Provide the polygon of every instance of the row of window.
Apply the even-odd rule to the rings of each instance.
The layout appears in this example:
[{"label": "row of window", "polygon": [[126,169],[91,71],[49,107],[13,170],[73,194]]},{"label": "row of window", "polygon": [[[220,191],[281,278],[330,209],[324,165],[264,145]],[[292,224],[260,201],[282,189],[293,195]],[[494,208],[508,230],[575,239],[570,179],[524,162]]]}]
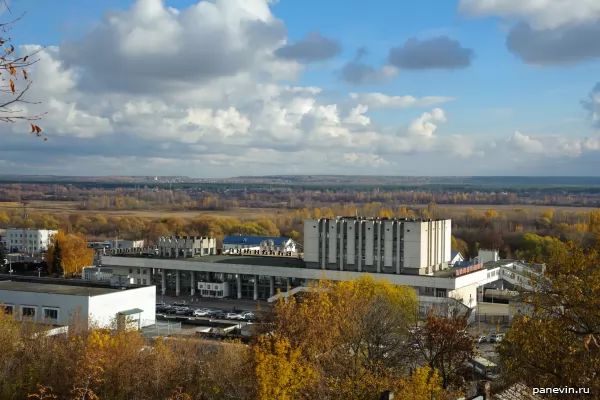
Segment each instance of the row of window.
[{"label": "row of window", "polygon": [[221,291],[207,290],[202,290],[201,293],[202,296],[221,297],[225,296],[224,295],[222,289]]},{"label": "row of window", "polygon": [[[46,307],[42,306],[42,315],[43,321],[53,322],[57,322],[59,318],[59,308],[51,307]],[[37,306],[30,306],[22,305],[20,307],[20,311],[19,315],[23,318],[27,318],[35,320],[37,319]],[[15,311],[15,305],[5,304],[1,306],[4,312],[4,313],[9,315],[13,315]]]},{"label": "row of window", "polygon": [[[145,268],[142,269],[138,268],[136,273],[138,274],[142,274],[143,275],[147,274],[147,269]],[[133,274],[133,268],[129,268],[129,274]]]}]

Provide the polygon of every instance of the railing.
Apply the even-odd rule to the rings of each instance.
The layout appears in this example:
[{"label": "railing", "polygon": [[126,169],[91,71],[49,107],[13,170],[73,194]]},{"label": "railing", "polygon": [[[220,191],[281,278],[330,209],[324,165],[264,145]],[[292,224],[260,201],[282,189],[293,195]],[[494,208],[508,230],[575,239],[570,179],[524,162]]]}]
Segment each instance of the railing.
[{"label": "railing", "polygon": [[141,331],[143,337],[150,338],[161,336],[168,336],[180,333],[182,329],[182,325],[181,322],[164,321],[150,320],[143,320],[142,327],[145,323],[148,326],[144,326]]}]

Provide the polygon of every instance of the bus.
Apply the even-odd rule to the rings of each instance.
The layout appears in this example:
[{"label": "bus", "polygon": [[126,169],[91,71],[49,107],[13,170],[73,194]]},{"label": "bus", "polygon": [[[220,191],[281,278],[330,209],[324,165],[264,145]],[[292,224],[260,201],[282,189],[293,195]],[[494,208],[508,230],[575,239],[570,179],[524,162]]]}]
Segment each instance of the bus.
[{"label": "bus", "polygon": [[482,357],[474,357],[468,362],[470,366],[474,371],[488,379],[492,380],[498,378],[499,373],[498,366],[491,361]]}]

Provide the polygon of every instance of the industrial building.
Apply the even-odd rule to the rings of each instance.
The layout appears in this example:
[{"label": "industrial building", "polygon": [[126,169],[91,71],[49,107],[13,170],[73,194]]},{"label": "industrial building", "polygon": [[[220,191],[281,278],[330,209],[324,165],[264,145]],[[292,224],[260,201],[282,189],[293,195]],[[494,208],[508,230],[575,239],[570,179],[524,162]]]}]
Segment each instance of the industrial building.
[{"label": "industrial building", "polygon": [[241,250],[247,250],[258,251],[262,250],[288,252],[297,253],[296,244],[292,239],[284,237],[247,236],[237,236],[231,235],[229,236],[225,236],[222,243],[222,248],[224,253],[229,253]]},{"label": "industrial building", "polygon": [[451,258],[451,220],[419,220],[376,218],[338,217],[336,218],[306,219],[304,225],[304,260],[309,268],[336,269],[349,271],[417,275],[432,275],[447,268]]},{"label": "industrial building", "polygon": [[4,240],[4,246],[11,252],[25,252],[31,254],[45,252],[51,244],[52,236],[56,234],[56,230],[35,229],[7,228]]},{"label": "industrial building", "polygon": [[100,327],[107,327],[116,322],[121,324],[124,319],[139,329],[155,324],[156,286],[114,286],[45,278],[13,277],[7,280],[0,280],[0,303],[7,313],[16,315],[21,319],[30,319],[37,322],[61,326],[67,326],[76,315],[85,325],[94,324]]},{"label": "industrial building", "polygon": [[169,236],[167,237],[160,237],[158,243],[158,254],[160,257],[173,258],[183,258],[208,256],[216,254],[216,238],[193,236]]}]

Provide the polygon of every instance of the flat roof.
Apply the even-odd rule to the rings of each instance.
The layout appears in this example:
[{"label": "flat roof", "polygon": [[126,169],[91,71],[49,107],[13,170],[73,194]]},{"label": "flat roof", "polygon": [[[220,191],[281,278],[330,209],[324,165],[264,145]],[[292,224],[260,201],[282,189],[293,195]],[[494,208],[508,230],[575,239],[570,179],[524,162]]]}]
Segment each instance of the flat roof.
[{"label": "flat roof", "polygon": [[110,257],[119,258],[133,258],[152,259],[168,261],[176,261],[199,262],[220,264],[218,263],[262,266],[286,267],[297,268],[305,268],[305,264],[303,260],[297,257],[270,256],[241,254],[239,255],[212,255],[197,257],[180,257],[176,258],[168,257],[156,257],[158,256],[149,257],[146,255],[114,255]]},{"label": "flat roof", "polygon": [[3,281],[0,281],[0,290],[24,292],[41,293],[65,295],[84,296],[92,297],[112,293],[119,292],[122,290],[106,287],[92,287],[54,284],[35,282],[23,282],[7,280]]}]

